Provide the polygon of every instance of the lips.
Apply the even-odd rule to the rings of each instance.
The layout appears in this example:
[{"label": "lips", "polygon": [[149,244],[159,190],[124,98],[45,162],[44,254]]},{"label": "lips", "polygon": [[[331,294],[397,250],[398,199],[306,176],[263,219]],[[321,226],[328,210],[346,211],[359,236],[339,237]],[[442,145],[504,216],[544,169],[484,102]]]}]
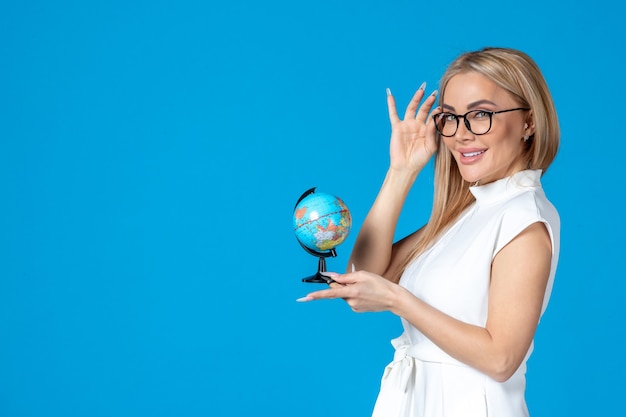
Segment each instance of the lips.
[{"label": "lips", "polygon": [[473,148],[475,149],[463,149],[458,151],[460,156],[460,162],[464,164],[470,164],[476,162],[481,159],[484,154],[486,153],[487,149],[479,149]]}]

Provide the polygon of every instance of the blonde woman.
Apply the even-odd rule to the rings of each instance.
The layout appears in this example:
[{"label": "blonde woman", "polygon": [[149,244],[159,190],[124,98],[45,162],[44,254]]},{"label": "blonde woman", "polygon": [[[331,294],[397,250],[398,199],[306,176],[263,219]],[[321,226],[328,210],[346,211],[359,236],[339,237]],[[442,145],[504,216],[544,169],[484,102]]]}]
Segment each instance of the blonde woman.
[{"label": "blonde woman", "polygon": [[[328,273],[331,288],[308,294],[302,301],[342,297],[356,312],[391,311],[400,318],[405,332],[391,342],[396,350],[393,360],[384,371],[380,392],[373,411],[374,417],[417,416],[422,417],[529,416],[524,396],[526,363],[532,351],[535,331],[549,299],[559,254],[559,215],[544,193],[540,180],[556,155],[560,135],[556,112],[548,87],[536,63],[523,52],[504,48],[489,48],[463,54],[453,61],[441,79],[438,107],[436,91],[425,97],[424,84],[416,91],[401,120],[392,94],[388,90],[388,105],[392,131],[390,142],[390,166],[377,197],[359,231],[346,274]],[[435,185],[433,209],[428,223],[398,242],[393,242],[397,222],[408,192],[422,169],[435,156]]]}]

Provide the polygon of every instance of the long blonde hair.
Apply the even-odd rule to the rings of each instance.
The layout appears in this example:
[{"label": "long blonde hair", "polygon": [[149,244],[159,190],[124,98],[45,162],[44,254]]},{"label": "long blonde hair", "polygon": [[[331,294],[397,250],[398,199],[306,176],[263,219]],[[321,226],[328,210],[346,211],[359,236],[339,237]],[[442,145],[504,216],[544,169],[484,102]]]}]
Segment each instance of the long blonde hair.
[{"label": "long blonde hair", "polygon": [[[511,94],[519,103],[519,107],[527,107],[531,109],[531,118],[535,128],[534,133],[526,143],[526,147],[522,156],[524,165],[531,169],[541,169],[545,173],[555,157],[559,146],[560,132],[557,114],[548,86],[538,66],[527,54],[513,49],[503,48],[485,48],[478,51],[464,53],[458,57],[449,65],[440,82],[440,104],[441,106],[447,85],[451,78],[462,73],[474,72],[484,76]],[[442,140],[438,137],[439,143],[435,159],[435,172],[433,205],[430,219],[421,232],[420,237],[398,271],[397,280],[409,263],[429,246],[440,234],[448,226],[469,206],[476,200],[469,190],[470,184],[463,180],[454,159]]]}]

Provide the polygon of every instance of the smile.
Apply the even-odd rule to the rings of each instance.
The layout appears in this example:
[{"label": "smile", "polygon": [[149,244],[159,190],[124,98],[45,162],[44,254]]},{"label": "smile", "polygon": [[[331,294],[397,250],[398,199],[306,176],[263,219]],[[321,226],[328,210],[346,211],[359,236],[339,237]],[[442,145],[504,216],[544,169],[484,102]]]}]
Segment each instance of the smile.
[{"label": "smile", "polygon": [[463,157],[471,157],[479,155],[485,152],[485,150],[481,150],[483,151],[478,151],[465,153],[461,153]]}]

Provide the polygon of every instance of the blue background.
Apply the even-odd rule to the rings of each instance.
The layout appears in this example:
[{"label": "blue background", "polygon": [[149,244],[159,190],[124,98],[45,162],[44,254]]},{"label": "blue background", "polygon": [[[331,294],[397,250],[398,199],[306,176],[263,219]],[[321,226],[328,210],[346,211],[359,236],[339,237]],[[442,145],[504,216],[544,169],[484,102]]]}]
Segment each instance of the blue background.
[{"label": "blue background", "polygon": [[[622,63],[626,33],[616,1],[576,2],[537,1],[492,3],[392,1],[190,1],[37,1],[3,2],[0,16],[0,417],[53,416],[365,416],[371,411],[384,365],[392,358],[390,339],[400,334],[400,320],[390,314],[354,314],[342,301],[299,304],[294,300],[317,286],[300,282],[315,270],[317,261],[298,246],[291,228],[292,210],[299,195],[311,186],[340,196],[351,209],[355,227],[328,268],[343,270],[360,225],[387,170],[389,130],[384,89],[390,87],[402,109],[423,80],[432,92],[447,64],[460,52],[487,46],[509,46],[527,51],[540,65],[554,95],[562,126],[562,147],[543,184],[562,217],[562,254],[551,303],[540,325],[528,375],[528,403],[533,416],[604,416],[621,408],[626,367],[622,335],[625,312],[623,116],[624,79]],[[398,226],[398,237],[410,232],[427,220],[431,205],[432,171],[419,177]]]}]

